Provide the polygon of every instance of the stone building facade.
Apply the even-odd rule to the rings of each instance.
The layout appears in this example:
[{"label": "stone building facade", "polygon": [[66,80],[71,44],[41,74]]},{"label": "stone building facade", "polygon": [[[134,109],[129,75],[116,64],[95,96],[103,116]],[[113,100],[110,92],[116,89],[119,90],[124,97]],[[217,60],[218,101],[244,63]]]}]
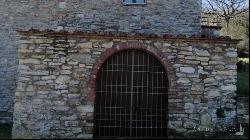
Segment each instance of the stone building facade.
[{"label": "stone building facade", "polygon": [[[1,91],[0,98],[7,103],[0,102],[1,119],[11,123],[11,115],[14,109],[12,138],[91,138],[95,137],[93,130],[95,124],[94,113],[95,109],[96,85],[99,70],[109,58],[119,52],[127,50],[138,50],[149,53],[160,62],[166,72],[168,81],[167,121],[168,130],[172,129],[183,134],[187,134],[205,129],[211,129],[215,130],[234,125],[236,114],[236,92],[237,69],[236,65],[237,59],[236,40],[222,37],[214,38],[201,38],[201,25],[200,21],[201,7],[201,1],[193,0],[147,0],[147,4],[139,5],[124,5],[121,0],[75,0],[71,1],[67,0],[50,1],[38,0],[34,1],[30,0],[17,1],[3,0],[0,6],[1,25],[1,54],[0,70],[1,76],[0,85]],[[9,112],[10,116],[3,116],[4,112]]]},{"label": "stone building facade", "polygon": [[[112,55],[120,51],[128,49],[137,49],[149,52],[160,59],[166,68],[169,81],[168,103],[169,129],[173,129],[179,132],[186,133],[206,128],[223,128],[234,124],[236,113],[235,109],[236,83],[237,74],[236,69],[237,55],[235,47],[235,41],[222,39],[212,40],[211,39],[169,38],[137,36],[128,37],[116,36],[101,36],[65,33],[35,32],[22,32],[21,44],[19,48],[19,71],[20,73],[16,93],[14,118],[13,135],[17,137],[21,136],[51,138],[70,138],[74,137],[79,138],[91,138],[93,135],[94,117],[95,81],[98,71],[104,62]],[[224,117],[218,116],[217,110],[222,108],[224,112]]]},{"label": "stone building facade", "polygon": [[141,5],[127,6],[123,5],[122,0],[42,0],[1,0],[0,5],[0,77],[0,122],[5,123],[12,123],[13,103],[13,99],[16,87],[18,59],[17,52],[19,37],[18,33],[16,31],[21,30],[25,31],[31,29],[45,30],[50,29],[56,31],[62,30],[71,32],[78,31],[89,33],[95,33],[102,34],[106,33],[119,34],[159,34],[157,35],[172,34],[174,35],[183,34],[188,36],[200,34],[200,24],[201,0],[189,0],[184,2],[181,0],[147,0],[147,5]]}]

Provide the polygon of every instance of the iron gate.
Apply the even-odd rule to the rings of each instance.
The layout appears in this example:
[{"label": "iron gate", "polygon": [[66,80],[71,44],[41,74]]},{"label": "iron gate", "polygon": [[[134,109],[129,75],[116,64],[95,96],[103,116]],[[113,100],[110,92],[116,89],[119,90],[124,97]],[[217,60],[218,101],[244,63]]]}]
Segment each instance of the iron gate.
[{"label": "iron gate", "polygon": [[168,84],[167,75],[161,63],[155,58],[146,52],[138,50],[125,50],[114,55],[104,63],[97,76],[97,82],[95,106],[94,131],[94,138],[126,138],[167,137],[167,100]]}]

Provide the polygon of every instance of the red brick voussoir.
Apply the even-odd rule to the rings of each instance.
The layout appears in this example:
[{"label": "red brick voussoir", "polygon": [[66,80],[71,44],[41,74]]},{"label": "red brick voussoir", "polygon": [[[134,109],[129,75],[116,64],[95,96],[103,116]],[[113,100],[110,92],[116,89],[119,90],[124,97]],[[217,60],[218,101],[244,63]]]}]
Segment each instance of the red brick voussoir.
[{"label": "red brick voussoir", "polygon": [[127,43],[122,43],[114,47],[108,49],[102,53],[95,63],[92,69],[90,74],[87,78],[86,82],[84,84],[83,89],[84,87],[84,92],[86,96],[85,101],[89,102],[87,103],[93,105],[94,105],[95,98],[96,92],[96,81],[97,75],[99,71],[102,66],[110,57],[119,52],[130,49],[134,49],[144,51],[150,54],[156,58],[163,66],[168,76],[168,84],[169,89],[168,94],[173,94],[175,93],[176,85],[176,77],[173,66],[172,65],[168,60],[166,55],[164,55],[161,51],[156,48],[149,46],[147,46],[141,43],[137,42],[125,42]]}]

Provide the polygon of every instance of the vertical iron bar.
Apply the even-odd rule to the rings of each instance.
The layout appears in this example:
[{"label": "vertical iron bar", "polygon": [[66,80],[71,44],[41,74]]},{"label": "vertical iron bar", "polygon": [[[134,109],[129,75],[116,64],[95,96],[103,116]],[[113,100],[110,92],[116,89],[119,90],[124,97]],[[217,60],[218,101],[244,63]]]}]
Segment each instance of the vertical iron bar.
[{"label": "vertical iron bar", "polygon": [[[106,78],[103,78],[104,77],[103,74],[101,75],[101,80],[100,81],[101,81],[101,85],[100,86],[101,87],[101,92],[100,93],[101,93],[101,97],[103,96],[103,92],[102,92],[103,90],[102,90],[102,86],[103,86],[102,81],[103,79],[106,80]],[[101,130],[101,126],[99,125],[99,128],[98,129],[99,129],[99,135],[101,135],[101,131],[100,131]],[[102,114],[102,110],[100,109],[100,116]],[[101,69],[101,73],[103,73],[103,69]],[[102,121],[100,120],[99,124]],[[102,100],[100,99],[100,101]],[[100,106],[101,106],[101,103]],[[106,82],[105,82],[106,83]],[[100,108],[101,108],[101,107]]]},{"label": "vertical iron bar", "polygon": [[137,66],[136,76],[136,105],[135,114],[136,122],[135,120],[136,124],[135,128],[136,134],[136,138],[138,134],[138,128],[137,130],[138,126],[138,109],[137,111],[138,103],[138,97],[139,99],[138,94],[139,94],[138,91],[139,85],[140,85],[138,81],[139,77],[139,73],[137,71],[139,71],[140,65],[140,60],[139,62],[140,57],[140,53],[138,51],[137,54],[137,58],[136,56],[137,60],[137,63],[136,68]]},{"label": "vertical iron bar", "polygon": [[[118,59],[118,55],[116,58],[116,64],[115,77],[116,77],[115,80],[115,86],[116,84],[115,88],[116,92],[115,90],[115,99],[114,104],[115,102],[115,107],[119,107],[117,105],[117,98],[118,100],[117,95],[118,81],[117,83],[118,75],[119,67],[118,63],[119,65]],[[115,112],[114,110],[115,114],[114,115],[115,119],[114,117],[115,121],[114,125],[117,126],[118,126],[116,120],[116,116],[117,118],[116,110],[119,108],[114,108]],[[116,130],[117,129],[119,128],[115,128],[115,130],[113,136],[115,136]]]},{"label": "vertical iron bar", "polygon": [[[144,84],[144,78],[143,78],[146,72],[145,72],[142,72],[142,86],[143,86],[141,90],[142,91],[141,95],[142,99],[140,107],[143,108],[144,108],[143,104],[144,100],[144,97],[143,97],[145,85]],[[142,118],[144,109],[142,109],[140,113],[141,117],[141,122],[142,120],[141,124],[141,128],[140,132],[142,132],[139,134],[143,135],[143,122],[144,124],[143,120],[143,116]],[[142,55],[143,62],[142,60],[143,68],[144,71],[145,71],[146,67],[145,69],[145,57],[144,59],[145,55]]]},{"label": "vertical iron bar", "polygon": [[133,87],[134,73],[134,50],[132,50],[132,63],[131,78],[131,88],[130,95],[131,93],[131,97],[130,101],[131,99],[130,106],[130,137],[132,137],[132,129],[133,123],[132,125],[133,121],[133,117],[132,119],[133,115]]},{"label": "vertical iron bar", "polygon": [[[109,76],[108,75],[109,73],[108,68],[109,70],[108,66],[109,60],[107,63],[107,75],[105,79],[106,79],[106,83],[105,81],[106,86],[106,90],[105,94],[104,103],[105,107],[107,107],[107,101],[106,97],[107,99],[108,89],[107,79]],[[106,119],[107,115],[107,108],[104,108],[104,121],[105,123],[103,124],[107,124],[107,117]],[[106,135],[106,129],[103,125],[103,134]],[[100,103],[100,109],[102,107]],[[102,119],[101,117],[100,119]]]},{"label": "vertical iron bar", "polygon": [[[161,99],[161,104],[160,102],[161,108],[161,115],[162,113],[161,118],[161,135],[163,135],[163,115],[164,117],[163,112],[164,112],[163,109],[163,99],[164,95],[160,95],[162,96]],[[161,81],[162,79],[161,83],[161,87],[164,87],[164,82],[163,84],[164,80],[163,78],[165,77],[163,77],[164,73],[160,74],[162,75],[162,77]],[[163,88],[162,91],[164,91]]]},{"label": "vertical iron bar", "polygon": [[[126,57],[127,61],[127,65],[126,76],[126,89],[125,96],[126,94],[125,102],[126,104],[127,102],[127,96],[128,92],[127,94],[128,90],[128,82],[129,68],[128,70],[129,66],[128,51],[126,51],[126,53],[127,59]],[[126,136],[127,134],[128,129],[127,126],[128,128],[127,123],[127,110],[129,109],[125,108],[125,126],[126,124],[125,131],[126,129],[125,134]],[[125,104],[126,108],[128,106]]]},{"label": "vertical iron bar", "polygon": [[[167,76],[164,72],[164,69],[158,61],[149,54],[136,50],[128,50],[115,55],[107,61],[100,71],[102,75],[99,75],[101,79],[99,79],[97,93],[97,98],[98,102],[95,103],[98,108],[98,111],[95,117],[96,122],[94,130],[98,130],[94,137],[122,137],[124,136],[128,138],[133,137],[159,137],[168,135],[167,126],[168,118],[167,113],[167,94],[168,86],[166,86],[167,82]],[[127,58],[127,62],[125,62]]]},{"label": "vertical iron bar", "polygon": [[[120,63],[122,64],[121,67],[122,67],[121,72],[121,79],[120,83],[121,81],[120,85],[121,83],[120,87],[121,91],[120,89],[120,94],[123,94],[121,93],[123,85],[122,87],[123,77],[124,70],[123,72],[124,69],[123,58],[124,53],[122,53],[121,56],[122,58]],[[122,121],[121,116],[122,112],[122,108],[119,110],[120,114],[119,112],[120,117],[119,115],[120,119],[120,121],[118,122],[120,122],[119,137],[121,137],[122,125]],[[119,99],[120,105],[121,108],[122,106],[122,102],[121,104],[122,100],[122,95],[120,95],[120,101]]]},{"label": "vertical iron bar", "polygon": [[111,130],[112,123],[111,119],[112,121],[112,108],[111,110],[112,105],[113,91],[113,86],[114,82],[113,84],[114,80],[113,82],[114,72],[114,62],[113,62],[116,56],[115,54],[112,60],[111,58],[111,80],[112,78],[111,82],[111,86],[110,90],[111,88],[110,95],[111,93],[110,97],[111,95],[109,102],[110,100],[110,106],[109,110],[110,120],[109,119],[110,125],[108,126],[109,128],[109,136],[111,136],[111,132],[112,128]]},{"label": "vertical iron bar", "polygon": [[149,60],[149,56],[147,54],[147,70],[148,68],[147,77],[147,86],[146,101],[146,129],[145,127],[147,136],[148,134],[148,108],[147,110],[148,106],[148,99],[149,93],[148,95],[149,91],[149,81],[150,71],[150,67],[149,62],[150,64]]},{"label": "vertical iron bar", "polygon": [[158,66],[155,68],[157,68],[156,75],[156,82],[157,88],[156,86],[157,90],[156,89],[157,93],[155,96],[156,96],[156,101],[155,105],[156,103],[154,110],[155,108],[155,113],[157,116],[155,117],[156,121],[155,124],[156,122],[156,135],[158,131],[158,129],[157,131],[158,127],[158,123],[157,125],[158,120],[158,109],[157,111],[158,107],[157,109],[158,103],[158,98],[159,94],[158,96],[159,92],[159,87],[158,83],[159,77],[158,79],[159,72],[158,74],[159,70],[158,72]]},{"label": "vertical iron bar", "polygon": [[154,63],[152,63],[152,68],[153,66],[151,77],[152,84],[151,82],[151,86],[152,90],[151,97],[152,95],[151,99],[151,103],[150,101],[151,105],[151,109],[150,113],[151,117],[150,115],[151,119],[150,117],[151,123],[151,129],[150,127],[151,133],[150,134],[152,135],[150,135],[152,138],[153,132],[153,128],[152,130],[153,122],[153,115],[152,117],[153,113],[152,109],[153,107],[153,99],[154,95],[153,97],[154,89],[154,84],[153,86],[154,82]]}]

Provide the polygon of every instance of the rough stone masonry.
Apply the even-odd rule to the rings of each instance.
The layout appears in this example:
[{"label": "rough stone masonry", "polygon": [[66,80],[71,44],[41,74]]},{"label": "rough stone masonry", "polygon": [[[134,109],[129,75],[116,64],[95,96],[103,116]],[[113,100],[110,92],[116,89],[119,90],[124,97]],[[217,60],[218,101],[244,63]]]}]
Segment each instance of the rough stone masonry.
[{"label": "rough stone masonry", "polygon": [[[30,138],[92,138],[93,134],[93,125],[94,101],[93,97],[95,93],[91,92],[94,83],[95,73],[99,68],[99,64],[105,56],[117,52],[118,50],[133,49],[140,49],[162,57],[162,61],[169,67],[167,72],[170,84],[168,99],[169,120],[168,127],[182,133],[187,133],[195,131],[195,128],[203,129],[208,128],[213,129],[226,127],[234,124],[236,113],[236,102],[235,98],[237,72],[236,71],[237,54],[235,47],[237,41],[225,39],[169,38],[137,36],[132,37],[87,35],[83,33],[74,34],[68,33],[40,32],[27,31],[29,32],[19,32],[22,36],[20,41],[19,54],[19,75],[15,101],[14,116],[13,137],[18,138],[24,136]],[[215,112],[222,108],[224,112],[224,116],[220,116]]]},{"label": "rough stone masonry", "polygon": [[0,116],[1,122],[12,122],[12,114],[14,109],[12,138],[93,138],[94,115],[95,79],[102,62],[106,61],[107,57],[114,54],[120,50],[131,49],[139,49],[153,54],[166,67],[169,80],[168,105],[168,124],[169,128],[181,133],[188,134],[198,129],[220,129],[234,124],[236,113],[236,103],[235,96],[237,73],[236,69],[237,55],[236,47],[237,41],[226,38],[200,38],[201,27],[200,23],[201,5],[201,0],[147,0],[147,5],[133,5],[127,6],[123,5],[121,0],[56,0],[52,1],[44,0],[2,0],[0,6],[0,60]]},{"label": "rough stone masonry", "polygon": [[13,105],[13,101],[16,87],[16,83],[18,59],[17,52],[19,36],[16,30],[28,30],[32,28],[40,30],[50,29],[56,31],[64,30],[69,32],[80,31],[88,33],[95,33],[102,34],[106,33],[121,34],[145,34],[143,35],[156,34],[160,35],[169,34],[177,35],[180,34],[191,36],[191,35],[200,35],[200,24],[201,0],[190,0],[183,2],[183,0],[147,0],[147,5],[127,6],[123,5],[121,0],[20,0],[0,0],[0,83],[0,122],[5,123],[12,123]]}]

